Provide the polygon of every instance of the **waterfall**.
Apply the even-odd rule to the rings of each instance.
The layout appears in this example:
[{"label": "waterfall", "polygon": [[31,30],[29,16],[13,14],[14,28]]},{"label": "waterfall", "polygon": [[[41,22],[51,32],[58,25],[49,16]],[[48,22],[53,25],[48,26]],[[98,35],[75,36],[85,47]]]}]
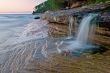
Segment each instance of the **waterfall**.
[{"label": "waterfall", "polygon": [[[92,48],[96,46],[92,45],[92,44],[88,43],[89,40],[88,39],[92,35],[93,32],[91,30],[93,30],[94,27],[93,27],[94,25],[92,25],[92,21],[94,21],[95,18],[96,18],[97,14],[90,14],[84,17],[81,22],[78,29],[78,32],[77,32],[76,39],[75,40],[72,40],[67,42],[69,45],[66,47],[66,49],[63,50],[68,51],[69,50],[69,51],[73,51],[74,50],[75,51],[77,49],[83,50],[83,49],[89,49],[89,48]],[[92,32],[92,33],[91,32]],[[91,35],[90,34],[91,34]]]},{"label": "waterfall", "polygon": [[69,31],[68,36],[69,38],[72,37],[72,29],[74,21],[73,17],[71,16],[69,16]]},{"label": "waterfall", "polygon": [[76,41],[77,42],[79,42],[81,44],[87,44],[90,30],[91,28],[91,21],[98,15],[96,14],[89,14],[89,15],[83,18],[80,24],[77,36]]}]

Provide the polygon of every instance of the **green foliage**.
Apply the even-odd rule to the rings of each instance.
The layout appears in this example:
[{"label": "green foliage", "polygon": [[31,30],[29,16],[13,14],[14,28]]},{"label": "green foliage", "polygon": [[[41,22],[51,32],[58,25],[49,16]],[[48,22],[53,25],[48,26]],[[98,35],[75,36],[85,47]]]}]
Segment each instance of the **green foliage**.
[{"label": "green foliage", "polygon": [[34,13],[42,13],[48,10],[52,10],[52,11],[60,9],[62,6],[63,8],[63,4],[64,0],[49,0],[47,1],[43,4],[36,6],[35,9]]},{"label": "green foliage", "polygon": [[36,10],[35,11],[36,13],[40,13],[45,12],[48,8],[48,6],[44,6],[48,4],[47,3],[46,1],[44,4],[39,5],[35,7]]},{"label": "green foliage", "polygon": [[58,1],[52,0],[48,0],[48,4],[49,10],[55,10],[60,8],[60,3]]},{"label": "green foliage", "polygon": [[[38,13],[42,13],[49,10],[52,11],[60,9],[64,7],[65,5],[64,4],[64,0],[47,0],[46,2],[35,7],[35,11],[33,11],[33,14]],[[110,0],[86,0],[87,3],[86,4],[100,3],[105,3],[106,1],[110,1]]]}]

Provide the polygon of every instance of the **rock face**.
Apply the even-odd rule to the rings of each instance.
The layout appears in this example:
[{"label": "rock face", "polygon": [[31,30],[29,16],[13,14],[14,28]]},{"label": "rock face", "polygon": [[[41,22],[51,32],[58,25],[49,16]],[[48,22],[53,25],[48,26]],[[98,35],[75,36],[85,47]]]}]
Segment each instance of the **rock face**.
[{"label": "rock face", "polygon": [[69,29],[69,19],[70,21],[69,17],[72,16],[74,21],[73,20],[74,24],[73,22],[73,27],[72,32],[73,30],[73,36],[77,30],[77,29],[79,25],[78,25],[79,23],[83,17],[85,15],[89,13],[99,13],[99,18],[97,20],[97,24],[98,24],[95,31],[95,35],[89,38],[93,40],[93,42],[106,45],[110,46],[110,24],[109,26],[110,22],[110,2],[107,3],[97,4],[95,4],[88,6],[84,6],[79,8],[64,10],[62,10],[54,12],[47,12],[44,14],[43,14],[41,18],[46,20],[50,23],[48,24],[49,28],[49,35],[53,37],[62,36],[68,35]]},{"label": "rock face", "polygon": [[[60,10],[60,11],[56,11],[56,12],[48,12],[48,13],[46,13],[42,16],[42,18],[48,20],[49,22],[56,22],[59,23],[60,22],[61,23],[67,24],[68,23],[68,16],[81,16],[81,17],[86,14],[85,14],[93,12],[92,13],[95,12],[95,13],[100,13],[103,14],[103,12],[105,12],[105,11],[110,9],[110,2],[107,3],[103,3],[103,4],[94,4],[89,6],[84,6],[79,8],[75,8],[76,9]],[[104,17],[101,17],[105,19]],[[103,16],[103,15],[100,15]],[[110,15],[109,15],[110,16]],[[109,18],[110,18],[110,17]],[[63,21],[62,20],[63,20]],[[110,21],[110,20],[109,21]]]},{"label": "rock face", "polygon": [[100,16],[100,20],[99,18],[100,21],[98,22],[110,22],[110,11],[109,12],[105,12],[101,15]]},{"label": "rock face", "polygon": [[[59,37],[64,36],[68,36],[69,31],[68,26],[69,25],[65,25],[56,23],[50,23],[48,24],[49,30],[48,32],[49,36],[54,37],[58,37],[61,36]],[[72,29],[73,35],[75,34],[75,30],[76,29]],[[74,26],[72,27],[74,28]]]},{"label": "rock face", "polygon": [[102,23],[98,23],[101,24],[97,27],[96,28],[95,34],[93,38],[92,36],[91,38],[93,41],[94,42],[108,46],[110,46],[110,24],[109,26],[110,23],[104,23],[106,22]]},{"label": "rock face", "polygon": [[49,29],[48,34],[49,32],[49,36],[54,37],[64,36],[68,34],[68,29],[67,25],[60,24],[56,23],[49,23],[48,25]]}]

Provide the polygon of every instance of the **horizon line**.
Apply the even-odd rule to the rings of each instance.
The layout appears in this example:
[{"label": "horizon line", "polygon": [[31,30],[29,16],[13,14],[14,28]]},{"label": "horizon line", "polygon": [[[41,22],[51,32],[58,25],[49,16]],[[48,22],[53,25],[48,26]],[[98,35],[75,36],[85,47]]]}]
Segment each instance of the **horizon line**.
[{"label": "horizon line", "polygon": [[0,14],[32,14],[32,12],[0,12]]}]

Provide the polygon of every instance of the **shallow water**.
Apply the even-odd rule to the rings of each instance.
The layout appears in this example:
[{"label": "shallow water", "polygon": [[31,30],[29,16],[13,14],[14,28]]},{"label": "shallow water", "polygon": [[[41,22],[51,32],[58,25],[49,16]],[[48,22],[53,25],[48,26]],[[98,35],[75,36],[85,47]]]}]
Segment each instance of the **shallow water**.
[{"label": "shallow water", "polygon": [[0,36],[1,34],[0,39],[0,45],[8,41],[8,40],[13,38],[13,39],[20,36],[20,35],[23,30],[23,29],[26,25],[27,24],[31,22],[32,22],[33,18],[32,20],[33,16],[31,15],[27,15],[13,14],[15,15],[9,14],[0,14]]},{"label": "shallow water", "polygon": [[[46,21],[38,19],[39,20],[34,20],[32,15],[1,15],[0,18],[1,18],[0,23],[0,35],[2,35],[0,39],[0,72],[3,73],[34,73],[38,72],[33,70],[36,66],[34,68],[33,63],[33,62],[37,63],[38,66],[36,67],[40,67],[39,64],[39,63],[43,63],[43,61],[47,60],[49,58],[54,54],[58,54],[63,52],[68,53],[71,49],[71,47],[73,52],[73,47],[76,48],[80,48],[74,46],[80,46],[81,48],[80,44],[78,44],[75,42],[73,41],[75,40],[72,36],[72,38],[65,37],[61,38],[52,38],[48,37],[48,26],[46,25],[47,23]],[[29,70],[27,66],[31,67],[32,70]],[[80,53],[78,53],[74,51],[74,53],[78,54]],[[72,34],[71,30],[70,28],[71,36]],[[71,23],[71,28],[72,26],[72,21]],[[86,46],[89,47],[91,46]],[[85,46],[84,48],[86,48]],[[32,66],[31,64],[32,62]]]},{"label": "shallow water", "polygon": [[34,16],[30,14],[12,14],[14,15],[10,14],[3,14],[5,15],[0,15],[0,36],[1,34],[0,39],[0,46],[3,46],[15,44],[26,41],[31,39],[35,39],[36,37],[40,38],[41,37],[46,36],[46,28],[45,31],[40,29],[44,26],[45,23],[46,25],[46,22],[39,19],[40,20],[34,20]]},{"label": "shallow water", "polygon": [[[13,14],[3,14],[5,15],[0,15],[0,36],[1,34],[0,39],[0,73],[17,73],[27,64],[30,59],[34,59],[41,56],[45,57],[41,54],[41,50],[37,51],[38,47],[42,48],[42,45],[45,44],[45,40],[42,39],[46,37],[47,37],[47,25],[46,27],[47,22],[39,19],[38,20],[34,20],[34,16],[30,14],[30,15],[17,14],[11,15]],[[39,52],[38,56],[36,56],[38,51],[38,54]]]}]

